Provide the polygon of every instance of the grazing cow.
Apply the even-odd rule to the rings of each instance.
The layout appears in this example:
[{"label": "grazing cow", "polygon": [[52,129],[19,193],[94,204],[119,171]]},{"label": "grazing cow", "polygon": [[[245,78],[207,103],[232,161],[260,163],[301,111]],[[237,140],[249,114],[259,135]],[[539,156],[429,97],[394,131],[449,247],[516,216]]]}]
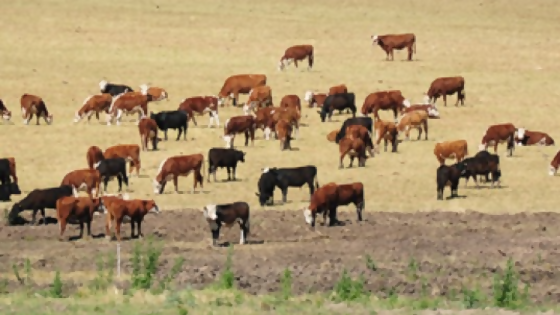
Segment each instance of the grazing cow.
[{"label": "grazing cow", "polygon": [[255,128],[259,128],[263,130],[265,135],[265,140],[269,140],[270,133],[271,133],[275,126],[275,122],[273,119],[273,115],[276,111],[280,109],[279,107],[264,107],[266,108],[261,108],[256,111],[254,115],[255,124]]},{"label": "grazing cow", "polygon": [[560,152],[559,150],[552,160],[549,167],[549,174],[550,176],[554,176],[556,173],[560,165]]},{"label": "grazing cow", "polygon": [[405,108],[403,112],[403,113],[407,113],[418,110],[426,111],[428,115],[428,118],[433,119],[439,119],[440,117],[439,111],[437,109],[434,104],[416,104]]},{"label": "grazing cow", "polygon": [[16,174],[16,167],[15,158],[11,157],[7,158],[1,158],[0,161],[0,182],[1,184],[10,183],[10,175],[13,181],[13,182],[17,184],[18,182],[18,178]]},{"label": "grazing cow", "polygon": [[309,206],[303,209],[305,221],[313,228],[315,227],[316,217],[317,214],[323,213],[323,226],[326,222],[326,216],[329,215],[329,226],[333,226],[339,222],[337,218],[337,210],[338,206],[343,206],[352,203],[356,206],[357,218],[358,221],[362,221],[362,213],[365,206],[363,183],[359,182],[356,182],[348,184],[338,185],[336,183],[332,182],[317,189],[313,195]]},{"label": "grazing cow", "polygon": [[236,134],[243,133],[245,134],[245,146],[248,146],[249,138],[251,139],[251,145],[254,145],[254,139],[256,124],[255,118],[251,115],[247,115],[243,116],[235,116],[230,118],[225,122],[223,139],[226,143],[226,148],[233,148],[234,140]]},{"label": "grazing cow", "polygon": [[465,165],[464,161],[450,166],[444,165],[440,165],[437,169],[436,184],[437,182],[437,200],[443,200],[443,192],[445,187],[451,185],[451,194],[450,198],[458,197],[458,191],[459,181],[461,177],[466,171]]},{"label": "grazing cow", "polygon": [[[258,182],[258,188],[259,192],[255,194],[259,199],[260,206],[264,206],[266,204],[272,205],[274,202],[273,197],[274,189],[277,187],[281,189],[282,193],[282,200],[285,204],[287,201],[287,195],[288,187],[301,187],[306,184],[308,185],[310,192],[310,197],[313,193],[315,188],[319,187],[317,175],[317,167],[309,165],[305,166],[292,168],[264,168]],[[312,185],[315,181],[315,187]]]},{"label": "grazing cow", "polygon": [[121,94],[130,92],[134,92],[134,90],[130,87],[126,85],[124,85],[109,83],[105,80],[103,80],[99,82],[100,93],[107,93],[114,97]]},{"label": "grazing cow", "polygon": [[352,140],[356,139],[360,139],[364,142],[365,148],[365,149],[369,154],[372,158],[374,155],[374,151],[373,153],[374,147],[373,142],[371,138],[371,134],[369,130],[368,131],[366,127],[359,125],[352,125],[347,127],[346,136],[347,138]]},{"label": "grazing cow", "polygon": [[312,70],[314,59],[314,49],[312,45],[297,45],[289,47],[287,50],[286,48],[284,55],[281,58],[278,64],[278,70],[283,71],[286,66],[290,65],[292,61],[297,69],[298,67],[298,61],[302,61],[307,58],[308,60],[308,70]]},{"label": "grazing cow", "polygon": [[163,131],[164,135],[164,140],[168,141],[167,132],[168,129],[178,129],[176,141],[179,141],[181,134],[183,134],[183,140],[187,140],[186,138],[188,126],[188,114],[181,110],[177,110],[173,111],[162,111],[156,114],[150,111],[150,118],[155,121],[159,129]]},{"label": "grazing cow", "polygon": [[17,183],[13,182],[12,183],[0,184],[0,201],[11,201],[11,195],[20,195],[21,191]]},{"label": "grazing cow", "polygon": [[426,94],[425,101],[435,104],[435,103],[440,96],[443,96],[444,106],[448,106],[446,100],[448,95],[452,95],[457,92],[457,101],[455,106],[458,106],[459,100],[464,107],[465,92],[464,90],[465,80],[461,75],[456,77],[441,77],[434,80],[431,84]]},{"label": "grazing cow", "polygon": [[340,160],[339,165],[339,170],[344,168],[343,164],[343,160],[346,155],[349,155],[350,159],[350,163],[348,167],[351,168],[354,160],[354,158],[358,158],[358,167],[365,167],[365,163],[367,158],[366,153],[366,146],[363,140],[359,138],[352,139],[350,138],[343,138],[339,143]]},{"label": "grazing cow", "polygon": [[99,172],[100,179],[103,180],[104,186],[104,192],[108,191],[107,190],[107,185],[109,181],[115,177],[117,177],[119,188],[118,192],[121,192],[122,188],[122,182],[124,182],[128,190],[128,177],[126,173],[126,159],[121,157],[116,158],[106,158],[98,162],[94,166]]},{"label": "grazing cow", "polygon": [[104,156],[102,150],[97,146],[93,146],[89,147],[86,153],[87,164],[88,164],[89,169],[95,169],[95,164],[104,159]]},{"label": "grazing cow", "polygon": [[292,150],[291,145],[292,135],[292,131],[293,129],[291,123],[283,119],[276,123],[275,128],[276,134],[277,136],[280,141],[280,147],[281,151],[283,151],[287,149]]},{"label": "grazing cow", "polygon": [[499,143],[507,143],[508,156],[512,156],[515,147],[514,142],[515,135],[517,128],[511,123],[506,123],[502,124],[498,124],[489,126],[482,138],[481,143],[479,146],[479,150],[487,150],[490,145],[494,145],[494,153],[497,153],[497,148]]},{"label": "grazing cow", "polygon": [[80,169],[72,171],[65,175],[61,183],[61,187],[62,186],[66,185],[74,187],[78,191],[85,191],[89,196],[89,198],[93,198],[94,193],[96,198],[99,196],[100,176],[98,170],[86,169]]},{"label": "grazing cow", "polygon": [[364,101],[361,111],[362,115],[366,117],[369,113],[373,113],[376,120],[380,120],[378,112],[380,110],[392,110],[394,114],[395,121],[397,121],[398,113],[402,114],[405,109],[410,106],[410,101],[403,96],[401,90],[390,90],[388,91],[381,91],[372,93],[368,95]]},{"label": "grazing cow", "polygon": [[79,238],[83,238],[84,223],[86,224],[87,230],[87,238],[91,238],[91,222],[93,218],[94,212],[105,213],[106,209],[104,204],[102,198],[80,197],[67,196],[59,198],[56,203],[57,218],[60,232],[59,239],[61,241],[66,228],[67,222],[71,222],[77,219],[80,225],[80,231]]},{"label": "grazing cow", "polygon": [[[271,113],[272,115],[272,125],[268,125],[274,130],[277,123],[282,120],[288,122],[291,126],[295,127],[295,139],[299,138],[299,122],[301,118],[301,114],[299,110],[294,108],[280,108]],[[267,131],[265,128],[265,135],[268,140]],[[277,138],[279,136],[276,134]]]},{"label": "grazing cow", "polygon": [[412,57],[413,53],[416,53],[416,41],[414,33],[407,33],[405,34],[397,34],[375,35],[371,36],[372,41],[372,45],[379,45],[386,53],[386,60],[389,60],[389,55],[393,61],[394,59],[394,50],[401,50],[405,48],[408,50],[408,61],[412,61]]},{"label": "grazing cow", "polygon": [[45,209],[56,209],[56,203],[59,198],[67,196],[73,196],[78,197],[78,193],[73,186],[66,185],[65,186],[43,189],[35,189],[32,191],[24,198],[20,201],[14,204],[8,216],[8,220],[11,225],[15,224],[17,221],[20,213],[25,210],[32,210],[33,212],[31,224],[35,226],[37,212],[40,211],[43,218],[43,223],[46,225]]},{"label": "grazing cow", "polygon": [[390,142],[392,146],[392,152],[397,152],[397,147],[399,142],[398,137],[398,133],[396,125],[394,122],[384,121],[380,120],[376,120],[374,124],[375,134],[375,150],[379,155],[380,151],[380,147],[379,146],[382,139],[384,140],[384,151],[387,152],[388,142]]},{"label": "grazing cow", "polygon": [[422,132],[423,127],[425,134],[425,140],[428,140],[428,116],[427,112],[423,111],[414,111],[405,114],[401,116],[397,124],[397,131],[400,133],[405,131],[406,140],[410,139],[410,128],[416,128],[419,132],[417,140],[420,140]]},{"label": "grazing cow", "polygon": [[99,121],[99,113],[102,112],[108,113],[114,97],[107,93],[103,93],[105,94],[92,95],[85,99],[83,105],[75,114],[74,124],[78,122],[85,117],[87,117],[87,122],[89,123],[92,116],[95,114],[97,120]]},{"label": "grazing cow", "polygon": [[178,194],[178,176],[187,176],[194,171],[194,184],[192,190],[192,194],[197,188],[197,184],[200,183],[200,188],[203,189],[203,177],[201,171],[204,167],[204,158],[202,154],[194,154],[190,155],[183,155],[170,157],[161,162],[156,176],[153,182],[154,194],[162,194],[166,185],[167,181],[173,180],[175,191]]},{"label": "grazing cow", "polygon": [[[499,169],[499,163],[500,165],[499,157],[497,154],[493,154],[488,152],[489,151],[482,150],[484,151],[480,151],[473,157],[486,159],[488,161],[489,165],[492,164],[497,166],[497,171],[498,169],[497,175],[501,177],[501,172]],[[485,175],[485,182],[490,182],[489,175],[491,172],[491,170],[489,170],[484,174],[481,175]],[[466,177],[466,183],[468,183],[469,176],[464,176],[462,177]],[[475,175],[470,175],[474,178]]]},{"label": "grazing cow", "polygon": [[260,108],[264,106],[273,106],[272,94],[270,86],[264,85],[266,86],[259,86],[252,89],[249,93],[249,97],[244,107],[243,108],[245,115],[248,115],[257,108]]},{"label": "grazing cow", "polygon": [[159,214],[160,212],[158,205],[156,204],[154,200],[146,200],[136,199],[130,200],[114,199],[112,202],[106,205],[106,210],[108,214],[106,217],[106,228],[105,239],[112,240],[111,231],[112,222],[115,222],[115,232],[118,243],[121,241],[121,227],[124,219],[129,217],[131,226],[131,239],[135,238],[135,222],[138,228],[138,238],[143,238],[143,234],[141,228],[143,219],[146,214],[151,213]]},{"label": "grazing cow", "polygon": [[355,117],[356,110],[355,99],[355,93],[339,93],[341,94],[330,95],[327,97],[322,108],[318,113],[320,114],[321,121],[324,122],[327,115],[330,122],[334,110],[338,110],[341,111],[345,109],[350,109],[352,113],[353,117]]},{"label": "grazing cow", "polygon": [[245,163],[245,157],[246,153],[235,149],[223,148],[211,148],[208,153],[208,176],[207,181],[210,182],[210,174],[213,174],[214,178],[214,182],[216,182],[216,177],[217,169],[225,167],[227,168],[228,177],[227,181],[236,180],[236,173],[237,163],[240,162]]},{"label": "grazing cow", "polygon": [[215,118],[218,128],[220,125],[218,113],[218,97],[214,96],[198,96],[184,99],[179,106],[178,110],[187,111],[189,119],[193,121],[194,125],[197,126],[197,123],[194,114],[204,115],[204,113],[208,112],[210,117],[209,122],[209,127],[213,127]]},{"label": "grazing cow", "polygon": [[115,145],[108,148],[104,151],[103,155],[105,159],[114,158],[122,158],[129,162],[129,176],[131,176],[134,168],[136,171],[136,175],[139,176],[139,171],[141,166],[140,153],[140,146],[135,144],[118,144],[120,145]]},{"label": "grazing cow", "polygon": [[434,150],[434,154],[441,165],[445,164],[445,159],[456,159],[457,163],[461,162],[468,154],[468,146],[466,140],[456,140],[452,141],[439,142],[435,144]]},{"label": "grazing cow", "polygon": [[11,111],[8,110],[5,105],[3,101],[0,98],[0,113],[2,116],[3,120],[9,121],[10,120],[12,115]]},{"label": "grazing cow", "polygon": [[248,94],[254,88],[260,86],[265,86],[267,81],[266,75],[262,74],[241,74],[239,75],[233,75],[227,78],[224,83],[218,95],[218,104],[222,106],[226,103],[226,99],[233,99],[233,106],[237,106],[237,102],[239,94]]},{"label": "grazing cow", "polygon": [[157,150],[157,143],[163,139],[158,138],[158,127],[156,121],[152,119],[147,117],[143,117],[140,121],[138,125],[140,135],[141,139],[142,151],[148,151],[148,141],[151,141],[152,145],[152,150],[155,151]]},{"label": "grazing cow", "polygon": [[116,124],[120,126],[121,119],[123,114],[130,115],[138,112],[138,118],[137,125],[141,118],[147,115],[148,109],[148,102],[152,102],[152,96],[145,91],[140,92],[129,92],[124,94],[120,94],[114,98],[108,114],[107,125],[111,125],[112,121],[116,118]]},{"label": "grazing cow", "polygon": [[169,101],[167,92],[165,89],[157,87],[151,87],[146,84],[143,84],[139,86],[142,93],[142,94],[146,95],[150,95],[153,101],[160,101],[164,99],[168,100]]},{"label": "grazing cow", "polygon": [[250,214],[249,205],[245,202],[235,202],[228,204],[207,204],[202,210],[204,217],[208,223],[212,232],[213,246],[216,246],[219,238],[219,234],[221,226],[224,225],[230,229],[236,222],[239,224],[241,232],[240,235],[240,244],[247,244],[247,237],[250,233],[250,220],[249,216]]},{"label": "grazing cow", "polygon": [[486,151],[482,151],[473,157],[467,158],[462,161],[463,167],[465,170],[461,176],[466,178],[466,186],[470,177],[473,177],[476,187],[479,188],[477,179],[477,175],[484,175],[488,181],[488,174],[492,174],[492,182],[491,186],[493,189],[495,182],[500,187],[500,182],[501,172],[500,167],[499,156],[494,154],[489,153]]},{"label": "grazing cow", "polygon": [[36,115],[36,124],[39,125],[39,119],[42,117],[49,126],[53,120],[53,115],[49,113],[43,99],[37,96],[28,94],[23,94],[20,100],[22,115],[24,120],[24,124],[28,125],[30,120],[33,118],[33,115]]},{"label": "grazing cow", "polygon": [[305,94],[304,100],[308,103],[308,107],[310,108],[315,107],[322,107],[328,95],[324,93],[315,93],[311,91],[307,91]]},{"label": "grazing cow", "polygon": [[279,108],[291,108],[296,109],[301,112],[301,101],[299,96],[297,95],[285,95],[281,100]]},{"label": "grazing cow", "polygon": [[555,144],[554,140],[547,133],[536,131],[530,131],[523,128],[517,128],[517,136],[515,137],[515,141],[518,146],[536,145],[543,146],[551,146]]},{"label": "grazing cow", "polygon": [[352,117],[354,118],[349,118],[345,120],[336,136],[335,142],[338,144],[340,140],[346,137],[346,131],[348,126],[355,125],[361,125],[365,127],[371,132],[373,129],[373,119],[370,117]]}]

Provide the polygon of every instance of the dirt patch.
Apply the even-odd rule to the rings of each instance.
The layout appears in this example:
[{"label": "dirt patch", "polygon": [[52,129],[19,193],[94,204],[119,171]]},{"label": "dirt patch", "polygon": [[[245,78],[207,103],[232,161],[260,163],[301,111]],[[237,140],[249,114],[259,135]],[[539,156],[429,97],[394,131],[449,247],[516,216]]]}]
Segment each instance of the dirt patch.
[{"label": "dirt patch", "polygon": [[[503,215],[489,215],[475,212],[457,213],[450,212],[386,213],[366,213],[364,222],[356,222],[354,213],[344,212],[339,215],[345,226],[331,228],[319,226],[315,232],[307,228],[301,211],[264,211],[253,214],[250,239],[254,244],[234,247],[233,268],[239,288],[253,294],[277,291],[280,285],[280,278],[286,267],[292,271],[294,292],[330,291],[345,268],[354,277],[362,274],[366,280],[366,287],[377,294],[383,295],[390,291],[413,296],[423,292],[434,295],[452,295],[464,285],[473,287],[478,284],[486,291],[490,292],[494,273],[501,271],[508,257],[512,257],[523,281],[531,285],[531,296],[538,301],[560,301],[559,276],[560,257],[559,214],[550,213]],[[88,241],[58,242],[58,225],[0,227],[0,272],[12,277],[12,263],[23,267],[24,259],[29,257],[35,272],[50,272],[58,269],[76,283],[89,281],[85,274],[94,275],[96,258],[116,250],[116,241],[109,242],[101,238]],[[177,256],[185,257],[185,265],[174,281],[180,285],[203,287],[215,281],[223,270],[228,248],[211,248],[209,228],[198,210],[166,211],[158,216],[148,216],[143,227],[145,236],[152,235],[164,245],[161,261],[161,274],[167,273]],[[131,270],[130,255],[135,241],[128,240],[130,229],[126,224],[122,235],[128,237],[122,244],[123,261],[122,267],[125,274]],[[220,241],[237,244],[239,240],[239,228],[222,230]],[[92,226],[92,233],[102,238],[104,230],[103,217],[96,217]],[[67,237],[78,234],[78,226],[67,230]],[[369,255],[371,259],[368,267],[365,257]]]}]

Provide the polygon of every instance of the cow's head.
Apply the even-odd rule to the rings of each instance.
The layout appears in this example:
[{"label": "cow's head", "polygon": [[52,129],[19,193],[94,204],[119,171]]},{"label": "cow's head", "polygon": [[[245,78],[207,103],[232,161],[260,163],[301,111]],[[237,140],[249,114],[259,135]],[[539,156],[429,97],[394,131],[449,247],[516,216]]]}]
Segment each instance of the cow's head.
[{"label": "cow's head", "polygon": [[524,139],[526,130],[523,128],[517,128],[517,137],[519,140],[523,140]]},{"label": "cow's head", "polygon": [[8,222],[10,225],[14,225],[18,224],[21,220],[19,214],[20,213],[24,210],[23,209],[19,203],[15,203],[12,207],[11,211],[9,213],[8,218]]},{"label": "cow's head", "polygon": [[325,120],[327,116],[327,112],[326,107],[323,107],[321,111],[317,111],[318,115],[319,114],[321,121],[321,122],[325,122]]},{"label": "cow's head", "polygon": [[549,165],[549,170],[548,172],[550,176],[554,176],[556,174],[557,170],[557,168],[552,165]]},{"label": "cow's head", "polygon": [[234,135],[224,135],[223,138],[226,144],[225,143],[225,148],[233,148],[233,143]]},{"label": "cow's head", "polygon": [[307,207],[303,209],[303,213],[306,224],[312,225],[314,220],[314,216],[312,211]]},{"label": "cow's head", "polygon": [[52,124],[53,120],[53,114],[50,114],[46,116],[45,120],[48,125]]},{"label": "cow's head", "polygon": [[154,200],[145,200],[144,203],[146,211],[146,213],[150,213],[159,214],[160,212],[160,210],[158,206],[155,202]]},{"label": "cow's head", "polygon": [[486,143],[483,143],[479,144],[479,148],[478,146],[479,151],[483,151],[487,150],[488,144]]},{"label": "cow's head", "polygon": [[103,198],[97,198],[93,200],[95,205],[94,210],[94,212],[98,212],[102,214],[107,213],[108,210],[107,209],[103,201]]},{"label": "cow's head", "polygon": [[427,109],[428,116],[431,118],[440,118],[440,115],[436,107],[432,105],[430,105]]},{"label": "cow's head", "polygon": [[283,59],[281,59],[278,63],[277,69],[279,70],[277,71],[283,71],[283,70],[285,67]]},{"label": "cow's head", "polygon": [[159,176],[155,178],[152,183],[155,195],[156,194],[162,194],[165,186],[166,180],[165,178],[158,180]]},{"label": "cow's head", "polygon": [[246,152],[238,151],[236,153],[236,159],[241,162],[245,163],[245,159],[244,158],[246,154]]},{"label": "cow's head", "polygon": [[378,35],[371,35],[372,45],[380,44],[379,43],[379,39]]},{"label": "cow's head", "polygon": [[99,86],[101,94],[102,93],[104,93],[107,85],[109,83],[105,80],[103,80],[99,82]]},{"label": "cow's head", "polygon": [[431,104],[431,100],[430,96],[426,93],[424,93],[423,100],[423,104]]},{"label": "cow's head", "polygon": [[148,88],[149,88],[147,84],[143,84],[139,86],[140,88],[140,90],[143,95],[147,95],[148,93]]},{"label": "cow's head", "polygon": [[2,113],[2,118],[7,121],[9,121],[10,120],[12,115],[10,111],[4,110]]},{"label": "cow's head", "polygon": [[313,91],[306,91],[304,96],[304,100],[309,104],[311,103],[314,95]]}]

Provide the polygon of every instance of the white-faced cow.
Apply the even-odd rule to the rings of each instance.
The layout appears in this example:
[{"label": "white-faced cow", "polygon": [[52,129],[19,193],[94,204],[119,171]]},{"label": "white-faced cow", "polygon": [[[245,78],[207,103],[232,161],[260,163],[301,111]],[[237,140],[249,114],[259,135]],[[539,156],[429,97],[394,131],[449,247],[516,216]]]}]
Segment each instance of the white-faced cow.
[{"label": "white-faced cow", "polygon": [[237,75],[233,75],[227,78],[224,83],[218,95],[218,103],[221,107],[226,103],[226,99],[233,99],[233,106],[237,106],[237,103],[239,94],[248,94],[253,88],[266,85],[267,79],[266,75],[262,74],[241,74]]},{"label": "white-faced cow", "polygon": [[33,118],[33,115],[36,115],[36,124],[39,125],[39,119],[42,117],[49,126],[53,121],[53,115],[48,112],[47,108],[43,99],[37,96],[28,94],[23,94],[20,99],[22,116],[24,120],[24,124],[28,125],[30,120]]},{"label": "white-faced cow", "polygon": [[464,107],[465,93],[464,89],[465,85],[465,79],[461,76],[454,77],[441,77],[434,80],[431,84],[425,96],[425,103],[431,102],[434,104],[440,96],[442,97],[444,102],[444,106],[447,106],[447,96],[457,93],[457,101],[455,106],[458,106],[459,100]]},{"label": "white-faced cow", "polygon": [[283,71],[285,67],[289,65],[293,62],[296,68],[298,68],[298,61],[302,61],[307,58],[308,60],[308,70],[312,70],[314,59],[314,49],[312,45],[296,45],[290,47],[286,50],[284,54],[281,58],[278,64],[278,70]]},{"label": "white-faced cow", "polygon": [[190,155],[174,156],[168,158],[161,162],[156,176],[153,182],[154,194],[162,194],[167,182],[172,180],[175,188],[175,192],[178,193],[178,180],[179,176],[187,177],[189,174],[194,173],[194,184],[192,190],[192,194],[197,188],[197,184],[200,183],[200,188],[203,189],[203,177],[201,171],[204,167],[204,158],[202,154],[194,154]]},{"label": "white-faced cow", "polygon": [[219,238],[220,230],[223,224],[230,229],[236,222],[239,224],[241,232],[240,239],[240,244],[246,244],[248,235],[250,234],[250,214],[249,205],[245,202],[235,202],[228,204],[210,204],[205,206],[202,210],[204,218],[206,219],[210,227],[212,234],[212,243],[215,247]]},{"label": "white-faced cow", "polygon": [[393,50],[401,50],[406,48],[408,51],[408,61],[412,61],[413,52],[416,53],[415,36],[413,33],[407,33],[405,34],[398,34],[376,35],[371,36],[372,41],[372,45],[379,45],[386,53],[386,60],[389,60],[389,56],[393,61],[394,59]]}]

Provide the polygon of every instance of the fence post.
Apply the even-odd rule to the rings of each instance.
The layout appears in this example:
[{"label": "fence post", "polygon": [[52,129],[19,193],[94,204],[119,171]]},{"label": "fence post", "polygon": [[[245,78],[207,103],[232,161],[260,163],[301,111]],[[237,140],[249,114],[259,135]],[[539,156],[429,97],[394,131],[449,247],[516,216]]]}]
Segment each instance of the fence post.
[{"label": "fence post", "polygon": [[117,275],[120,280],[121,270],[121,257],[120,252],[121,254],[120,246],[120,242],[117,242]]}]

